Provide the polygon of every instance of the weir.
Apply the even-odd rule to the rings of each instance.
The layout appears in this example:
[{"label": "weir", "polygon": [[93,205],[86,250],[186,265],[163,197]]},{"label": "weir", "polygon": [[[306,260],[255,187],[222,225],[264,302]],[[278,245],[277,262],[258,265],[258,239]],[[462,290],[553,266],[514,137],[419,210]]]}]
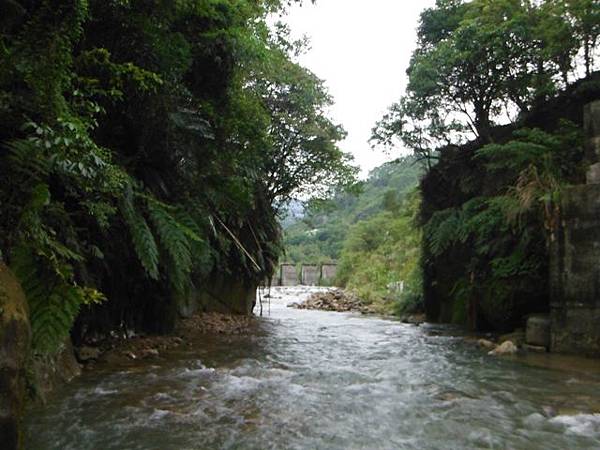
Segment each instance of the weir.
[{"label": "weir", "polygon": [[278,277],[273,281],[273,285],[284,286],[297,286],[301,285],[308,286],[333,286],[334,281],[337,273],[337,264],[333,263],[325,264],[303,264],[298,266],[294,264],[284,263],[280,265]]}]

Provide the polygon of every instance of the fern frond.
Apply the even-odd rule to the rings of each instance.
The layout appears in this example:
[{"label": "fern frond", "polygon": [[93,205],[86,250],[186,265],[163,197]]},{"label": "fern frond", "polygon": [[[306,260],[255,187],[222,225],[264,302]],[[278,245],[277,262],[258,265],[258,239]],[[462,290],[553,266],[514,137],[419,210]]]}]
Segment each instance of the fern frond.
[{"label": "fern frond", "polygon": [[126,195],[121,203],[120,207],[121,213],[128,228],[131,236],[134,249],[139,260],[149,277],[156,280],[159,278],[159,251],[153,234],[144,217],[136,211],[130,196]]},{"label": "fern frond", "polygon": [[42,150],[38,148],[34,142],[28,139],[21,139],[7,143],[6,146],[9,152],[8,160],[10,161],[13,171],[22,175],[31,180],[40,182],[46,179],[50,171],[50,162]]},{"label": "fern frond", "polygon": [[185,290],[192,267],[191,245],[188,235],[190,230],[175,219],[171,213],[172,208],[150,197],[147,197],[147,206],[150,219],[159,237],[160,246],[168,256],[168,264],[167,268],[170,280],[175,288],[180,291]]},{"label": "fern frond", "polygon": [[48,270],[48,262],[35,256],[33,249],[26,245],[20,245],[12,254],[12,268],[19,279],[27,299],[29,307],[32,332],[32,344],[34,352],[41,353],[52,353],[57,350],[67,337],[82,305],[85,301],[85,289],[81,288],[60,276],[52,270]]}]

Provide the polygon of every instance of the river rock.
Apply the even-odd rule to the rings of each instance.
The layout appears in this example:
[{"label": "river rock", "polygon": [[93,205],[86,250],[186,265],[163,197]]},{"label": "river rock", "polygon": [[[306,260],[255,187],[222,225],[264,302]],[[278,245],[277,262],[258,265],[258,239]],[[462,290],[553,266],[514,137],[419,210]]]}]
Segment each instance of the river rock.
[{"label": "river rock", "polygon": [[523,347],[523,349],[529,352],[540,353],[545,353],[547,352],[547,348],[543,346],[540,346],[525,344],[521,347]]},{"label": "river rock", "polygon": [[26,364],[29,352],[31,335],[27,302],[19,282],[5,264],[0,260],[0,445],[3,450],[14,450],[22,447],[23,442],[22,427],[22,420],[25,403],[26,377]]},{"label": "river rock", "polygon": [[75,353],[77,360],[81,363],[87,363],[91,361],[95,361],[99,359],[101,352],[99,348],[86,346],[83,346],[75,349]]},{"label": "river rock", "polygon": [[155,358],[160,356],[160,354],[158,350],[153,348],[148,348],[150,349],[145,349],[141,351],[139,355],[141,359],[146,359]]},{"label": "river rock", "polygon": [[493,342],[489,340],[485,339],[479,339],[477,342],[477,343],[481,348],[491,350],[491,349],[495,349],[497,345]]},{"label": "river rock", "polygon": [[490,355],[496,356],[511,355],[517,353],[518,350],[516,346],[513,342],[509,341],[506,341],[500,345],[493,350],[488,353]]},{"label": "river rock", "polygon": [[356,311],[366,313],[372,312],[370,307],[364,304],[360,298],[353,294],[339,289],[335,289],[324,292],[318,292],[311,295],[308,299],[301,303],[293,303],[287,306],[298,309],[320,310],[340,312],[347,312]]},{"label": "river rock", "polygon": [[410,324],[418,326],[426,322],[426,318],[425,314],[411,314],[406,316],[405,316],[401,319],[402,323]]},{"label": "river rock", "polygon": [[525,343],[526,337],[526,332],[522,329],[518,329],[510,333],[499,336],[498,341],[501,344],[507,341],[511,341],[513,343],[517,346],[520,346]]}]

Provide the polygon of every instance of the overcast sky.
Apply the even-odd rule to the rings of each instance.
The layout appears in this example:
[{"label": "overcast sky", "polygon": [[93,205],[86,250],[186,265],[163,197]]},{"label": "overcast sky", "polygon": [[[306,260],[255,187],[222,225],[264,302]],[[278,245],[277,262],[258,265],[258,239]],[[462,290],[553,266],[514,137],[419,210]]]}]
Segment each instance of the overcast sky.
[{"label": "overcast sky", "polygon": [[435,0],[317,0],[316,6],[306,2],[302,7],[293,7],[283,20],[290,26],[295,37],[307,35],[311,42],[311,50],[300,58],[300,62],[324,80],[336,103],[330,112],[335,121],[342,124],[348,133],[348,137],[341,145],[342,149],[353,154],[364,175],[387,160],[394,159],[407,151],[400,149],[389,155],[371,149],[368,141],[374,124],[385,112],[388,106],[399,98],[406,85],[406,71],[411,53],[415,47],[419,13],[424,9],[434,5]]}]

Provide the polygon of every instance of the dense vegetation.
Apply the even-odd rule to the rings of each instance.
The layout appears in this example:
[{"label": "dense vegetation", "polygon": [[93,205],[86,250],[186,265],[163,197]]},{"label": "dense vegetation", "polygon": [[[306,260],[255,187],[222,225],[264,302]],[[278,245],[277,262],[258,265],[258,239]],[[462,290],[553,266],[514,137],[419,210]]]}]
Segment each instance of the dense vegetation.
[{"label": "dense vegetation", "polygon": [[558,199],[564,186],[583,181],[584,156],[581,127],[583,104],[600,96],[599,78],[593,72],[598,65],[597,43],[600,30],[600,8],[595,0],[546,0],[538,2],[503,0],[438,0],[435,7],[423,12],[418,30],[418,47],[413,54],[408,71],[409,83],[405,94],[373,130],[375,143],[392,146],[399,141],[427,161],[430,169],[421,184],[422,201],[420,219],[423,226],[423,265],[425,304],[430,319],[468,323],[473,327],[502,329],[516,326],[525,313],[548,309],[548,243],[559,219]]},{"label": "dense vegetation", "polygon": [[0,0],[0,254],[20,278],[29,302],[35,352],[42,353],[56,351],[77,319],[77,334],[107,331],[116,327],[161,330],[172,325],[175,300],[193,289],[200,290],[216,273],[255,284],[269,276],[281,250],[281,235],[276,216],[278,206],[298,192],[325,193],[330,186],[351,181],[354,173],[347,156],[335,146],[345,132],[323,112],[331,101],[320,79],[294,62],[302,44],[291,42],[284,26],[268,26],[268,17],[286,8],[277,0],[59,0]]},{"label": "dense vegetation", "polygon": [[[411,304],[419,302],[419,274],[418,268],[419,250],[419,231],[416,225],[416,212],[418,208],[418,196],[415,190],[424,167],[412,156],[387,163],[373,170],[367,180],[361,183],[353,190],[340,193],[330,200],[310,203],[300,218],[284,220],[284,239],[287,261],[295,263],[320,263],[335,262],[339,263],[337,283],[357,292],[364,301],[388,310],[394,305],[406,307],[409,294]],[[403,297],[400,288],[403,281],[405,287]]]},{"label": "dense vegetation", "polygon": [[333,198],[306,202],[291,202],[283,221],[284,229],[285,260],[292,263],[322,263],[338,261],[350,229],[358,223],[369,219],[384,211],[397,213],[406,194],[416,187],[422,168],[415,158],[409,157],[385,164],[373,170],[367,179],[342,192],[338,192]]}]

